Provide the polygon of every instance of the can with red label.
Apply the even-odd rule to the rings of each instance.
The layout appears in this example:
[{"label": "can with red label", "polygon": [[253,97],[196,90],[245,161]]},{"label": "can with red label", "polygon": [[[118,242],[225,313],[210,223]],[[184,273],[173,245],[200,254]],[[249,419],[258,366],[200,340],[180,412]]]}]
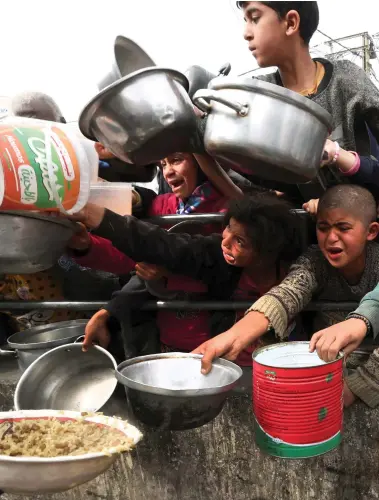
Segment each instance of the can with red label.
[{"label": "can with red label", "polygon": [[257,446],[270,455],[288,458],[305,458],[323,454],[337,447],[341,441],[343,416],[343,357],[342,352],[334,362],[326,363],[320,359],[316,353],[309,353],[309,342],[290,342],[261,348],[253,352],[253,408],[255,420],[255,431]]}]

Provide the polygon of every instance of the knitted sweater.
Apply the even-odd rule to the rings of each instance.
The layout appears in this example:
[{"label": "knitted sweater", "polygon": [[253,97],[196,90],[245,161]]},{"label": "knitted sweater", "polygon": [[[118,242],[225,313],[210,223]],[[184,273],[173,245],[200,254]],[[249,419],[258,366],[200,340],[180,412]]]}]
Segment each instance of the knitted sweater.
[{"label": "knitted sweater", "polygon": [[[323,256],[318,247],[311,247],[308,252],[299,258],[291,268],[290,272],[280,285],[272,289],[252,305],[249,311],[257,311],[262,313],[268,318],[276,333],[279,337],[284,338],[287,327],[296,315],[303,310],[312,299],[323,300],[337,303],[334,311],[321,311],[316,316],[314,324],[314,331],[326,328],[345,319],[345,313],[339,310],[338,302],[360,300],[365,294],[374,289],[379,280],[379,244],[371,243],[367,245],[365,270],[359,282],[355,285],[350,285],[337,269],[333,268]],[[369,406],[374,407],[379,404],[379,352],[375,351],[364,365],[360,367],[347,377],[346,381],[352,391]],[[372,309],[366,307],[370,312],[368,320],[372,321]],[[364,316],[365,311],[362,307],[357,312]],[[375,325],[375,332],[379,327],[378,318]]]}]

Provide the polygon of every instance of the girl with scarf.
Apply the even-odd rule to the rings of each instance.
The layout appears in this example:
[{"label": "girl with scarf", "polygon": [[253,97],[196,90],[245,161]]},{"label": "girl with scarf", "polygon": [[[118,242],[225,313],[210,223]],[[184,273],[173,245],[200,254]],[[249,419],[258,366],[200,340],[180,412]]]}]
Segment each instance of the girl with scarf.
[{"label": "girl with scarf", "polygon": [[[110,241],[87,233],[88,242],[83,245],[76,241],[72,246],[76,261],[83,266],[123,275],[134,270],[140,279],[132,278],[122,291],[115,295],[105,308],[94,315],[87,326],[84,348],[88,348],[95,340],[105,347],[109,343],[110,337],[107,325],[110,318],[115,318],[121,326],[121,330],[127,331],[128,343],[133,343],[129,316],[131,307],[138,308],[151,297],[142,280],[153,281],[161,280],[160,288],[164,290],[163,296],[178,297],[177,291],[180,291],[181,299],[197,299],[206,295],[207,287],[202,283],[187,277],[169,274],[165,269],[143,263],[136,263],[114,247]],[[228,199],[211,184],[192,155],[187,153],[174,153],[160,162],[161,173],[173,193],[162,194],[153,199],[147,211],[149,216],[180,214],[213,213],[226,211]],[[210,314],[206,311],[162,311],[157,312],[156,319],[162,349],[192,350],[209,337]],[[204,233],[220,232],[220,228],[209,225],[203,227]],[[137,193],[137,206],[143,202]]]}]

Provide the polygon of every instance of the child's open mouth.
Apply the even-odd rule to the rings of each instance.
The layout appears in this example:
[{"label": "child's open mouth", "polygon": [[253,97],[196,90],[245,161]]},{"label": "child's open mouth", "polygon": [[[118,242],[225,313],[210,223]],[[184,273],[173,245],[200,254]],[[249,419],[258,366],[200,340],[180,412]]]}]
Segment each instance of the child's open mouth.
[{"label": "child's open mouth", "polygon": [[181,179],[170,180],[169,184],[173,192],[174,191],[180,189],[183,185],[185,180]]},{"label": "child's open mouth", "polygon": [[327,249],[327,252],[330,259],[335,260],[336,260],[342,255],[343,251],[342,249],[337,247],[335,247]]},{"label": "child's open mouth", "polygon": [[235,262],[235,258],[231,255],[224,252],[223,253],[224,259],[225,259],[227,263],[232,264],[236,263]]}]

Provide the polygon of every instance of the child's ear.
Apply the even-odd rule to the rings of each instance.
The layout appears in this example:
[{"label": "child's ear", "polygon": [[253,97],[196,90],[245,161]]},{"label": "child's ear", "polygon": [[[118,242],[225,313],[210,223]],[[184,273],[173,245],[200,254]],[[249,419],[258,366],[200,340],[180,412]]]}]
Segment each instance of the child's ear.
[{"label": "child's ear", "polygon": [[375,222],[374,222],[370,224],[368,232],[367,239],[368,241],[372,241],[375,240],[379,233],[379,223]]},{"label": "child's ear", "polygon": [[287,14],[285,20],[286,18],[287,27],[286,34],[288,35],[292,35],[299,32],[300,28],[300,18],[299,13],[295,10],[290,10]]}]

